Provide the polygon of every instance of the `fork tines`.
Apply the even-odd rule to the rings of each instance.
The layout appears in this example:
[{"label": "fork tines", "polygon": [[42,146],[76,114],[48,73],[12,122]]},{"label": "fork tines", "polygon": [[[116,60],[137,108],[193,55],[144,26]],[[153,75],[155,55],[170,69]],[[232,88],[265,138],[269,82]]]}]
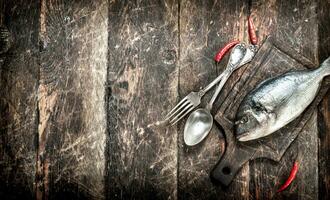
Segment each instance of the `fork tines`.
[{"label": "fork tines", "polygon": [[165,121],[172,125],[174,125],[175,124],[190,112],[194,109],[194,106],[190,100],[186,97],[180,101],[165,117]]}]

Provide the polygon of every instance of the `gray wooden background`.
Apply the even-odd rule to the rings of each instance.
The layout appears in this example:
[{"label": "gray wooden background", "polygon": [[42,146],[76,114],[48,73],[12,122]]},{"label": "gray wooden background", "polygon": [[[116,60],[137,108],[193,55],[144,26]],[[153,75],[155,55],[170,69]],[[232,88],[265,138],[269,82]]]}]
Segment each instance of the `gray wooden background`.
[{"label": "gray wooden background", "polygon": [[[263,160],[257,160],[246,164],[228,189],[210,183],[209,173],[224,151],[225,145],[219,128],[215,127],[203,143],[193,148],[185,146],[183,142],[183,121],[174,127],[165,128],[157,126],[157,122],[183,97],[191,91],[204,86],[224,70],[227,57],[217,67],[213,61],[213,56],[218,49],[234,38],[248,43],[247,16],[252,15],[260,41],[270,34],[284,41],[317,65],[330,55],[330,0],[324,0],[240,0],[235,1],[223,0],[131,0],[0,0],[1,25],[7,27],[12,35],[12,45],[8,52],[0,55],[0,199],[207,199],[329,199],[330,195],[330,125],[329,94],[324,99],[309,124],[292,145],[279,163]],[[279,194],[270,193],[286,179],[297,155],[301,165],[296,180],[287,190]]]}]

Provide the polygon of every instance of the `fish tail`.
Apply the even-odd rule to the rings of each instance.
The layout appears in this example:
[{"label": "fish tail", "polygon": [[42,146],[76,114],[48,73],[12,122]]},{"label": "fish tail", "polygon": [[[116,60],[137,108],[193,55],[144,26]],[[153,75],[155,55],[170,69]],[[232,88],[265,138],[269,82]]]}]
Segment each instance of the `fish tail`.
[{"label": "fish tail", "polygon": [[323,77],[330,75],[330,57],[329,57],[324,61],[323,61],[319,68],[320,72],[320,73],[322,76]]}]

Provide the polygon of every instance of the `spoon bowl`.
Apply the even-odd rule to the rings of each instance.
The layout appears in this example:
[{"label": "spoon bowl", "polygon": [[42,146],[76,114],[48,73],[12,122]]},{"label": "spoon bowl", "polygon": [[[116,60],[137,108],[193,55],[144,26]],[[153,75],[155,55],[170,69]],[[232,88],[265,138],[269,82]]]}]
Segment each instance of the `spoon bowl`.
[{"label": "spoon bowl", "polygon": [[184,130],[184,141],[188,146],[192,146],[197,144],[203,140],[208,134],[212,127],[213,123],[213,117],[210,112],[211,108],[212,108],[213,104],[225,83],[233,71],[238,68],[243,58],[246,53],[246,49],[244,44],[237,44],[233,49],[231,53],[229,61],[226,69],[223,73],[222,79],[216,89],[216,90],[208,104],[207,103],[206,108],[202,108],[198,109],[191,114],[186,122]]},{"label": "spoon bowl", "polygon": [[189,117],[186,122],[184,130],[184,141],[188,146],[192,146],[197,144],[203,140],[203,139],[208,135],[204,133],[208,133],[211,129],[213,125],[213,118],[209,110],[208,110],[204,108],[200,108],[200,109],[195,110]]}]

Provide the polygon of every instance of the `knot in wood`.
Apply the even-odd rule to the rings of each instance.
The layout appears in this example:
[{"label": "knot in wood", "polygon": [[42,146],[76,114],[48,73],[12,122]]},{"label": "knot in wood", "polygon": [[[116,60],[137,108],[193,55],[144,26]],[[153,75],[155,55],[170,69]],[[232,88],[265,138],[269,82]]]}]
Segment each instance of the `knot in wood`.
[{"label": "knot in wood", "polygon": [[162,58],[164,64],[171,65],[175,63],[176,61],[177,56],[176,55],[176,51],[174,50],[165,50],[162,52],[162,56],[163,60]]}]

